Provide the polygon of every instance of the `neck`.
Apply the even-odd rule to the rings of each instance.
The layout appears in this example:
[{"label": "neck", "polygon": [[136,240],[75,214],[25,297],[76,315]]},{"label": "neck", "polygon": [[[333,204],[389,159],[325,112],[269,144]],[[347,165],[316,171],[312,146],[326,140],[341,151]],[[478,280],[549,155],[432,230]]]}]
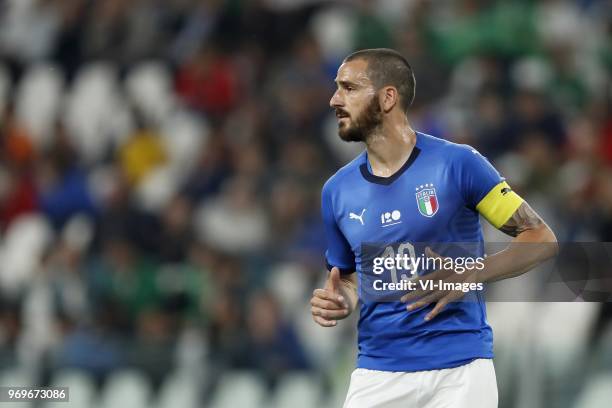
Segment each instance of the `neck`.
[{"label": "neck", "polygon": [[368,158],[374,175],[382,177],[389,177],[399,170],[406,161],[412,152],[416,143],[416,134],[410,125],[407,119],[404,115],[400,120],[385,123],[367,138],[366,145],[368,154]]}]

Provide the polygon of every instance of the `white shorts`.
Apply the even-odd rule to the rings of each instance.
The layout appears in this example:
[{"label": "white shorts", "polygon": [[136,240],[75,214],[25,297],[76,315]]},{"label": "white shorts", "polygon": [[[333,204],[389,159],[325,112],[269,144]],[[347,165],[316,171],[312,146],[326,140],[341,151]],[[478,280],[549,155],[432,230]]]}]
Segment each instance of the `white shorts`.
[{"label": "white shorts", "polygon": [[498,395],[496,379],[493,363],[491,359],[478,359],[460,367],[438,370],[411,372],[395,372],[381,371],[358,368],[353,371],[347,396],[343,408],[477,408],[496,408],[498,404]]}]

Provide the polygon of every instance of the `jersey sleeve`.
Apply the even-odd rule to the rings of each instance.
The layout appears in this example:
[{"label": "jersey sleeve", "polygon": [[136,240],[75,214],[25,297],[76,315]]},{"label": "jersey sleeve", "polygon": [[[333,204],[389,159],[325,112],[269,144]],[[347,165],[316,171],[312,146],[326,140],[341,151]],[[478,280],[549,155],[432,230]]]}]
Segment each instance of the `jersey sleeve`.
[{"label": "jersey sleeve", "polygon": [[456,175],[460,191],[467,206],[477,211],[490,223],[497,228],[503,226],[522,203],[523,199],[513,191],[504,179],[484,156],[469,146],[461,146],[457,161]]},{"label": "jersey sleeve", "polygon": [[333,208],[333,204],[329,184],[327,182],[322,191],[322,203],[321,208],[325,229],[327,244],[327,249],[325,255],[327,268],[330,270],[334,267],[339,267],[341,274],[349,274],[355,271],[355,261],[354,254],[348,242],[338,226]]}]

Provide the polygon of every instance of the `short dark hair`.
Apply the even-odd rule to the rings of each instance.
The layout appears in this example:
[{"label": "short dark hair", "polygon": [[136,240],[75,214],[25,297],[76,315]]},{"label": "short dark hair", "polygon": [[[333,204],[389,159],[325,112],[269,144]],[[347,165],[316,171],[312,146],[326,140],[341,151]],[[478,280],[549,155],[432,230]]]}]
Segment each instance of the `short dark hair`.
[{"label": "short dark hair", "polygon": [[368,63],[367,69],[368,75],[376,88],[380,89],[381,87],[390,85],[396,87],[400,96],[400,103],[405,113],[413,102],[415,94],[415,78],[412,68],[406,59],[398,52],[394,50],[385,48],[377,48],[375,49],[365,49],[354,52],[345,58],[344,62],[362,59]]}]

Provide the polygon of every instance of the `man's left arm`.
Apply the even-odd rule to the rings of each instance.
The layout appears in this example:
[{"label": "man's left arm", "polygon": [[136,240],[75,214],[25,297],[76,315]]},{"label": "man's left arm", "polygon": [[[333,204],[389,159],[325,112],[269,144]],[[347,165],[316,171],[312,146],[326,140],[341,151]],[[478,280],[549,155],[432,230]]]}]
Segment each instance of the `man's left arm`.
[{"label": "man's left arm", "polygon": [[506,223],[498,229],[514,238],[505,250],[485,258],[483,270],[477,272],[477,281],[485,283],[518,276],[528,271],[542,262],[556,255],[558,249],[557,240],[554,233],[536,212],[531,208],[527,202],[523,201]]},{"label": "man's left arm", "polygon": [[[539,264],[556,255],[558,251],[557,241],[553,232],[537,213],[526,202],[519,198],[521,202],[506,222],[497,228],[514,238],[505,249],[484,259],[482,268],[469,270],[461,274],[445,271],[438,271],[420,278],[424,280],[436,280],[441,279],[448,282],[467,283],[486,283],[515,277],[523,274]],[[431,303],[436,303],[433,309],[426,315],[425,320],[431,320],[449,303],[460,299],[465,294],[461,291],[437,290],[417,290],[402,296],[402,301],[410,304],[406,307],[409,311],[425,306]],[[427,248],[428,256],[433,257],[441,256]]]}]

